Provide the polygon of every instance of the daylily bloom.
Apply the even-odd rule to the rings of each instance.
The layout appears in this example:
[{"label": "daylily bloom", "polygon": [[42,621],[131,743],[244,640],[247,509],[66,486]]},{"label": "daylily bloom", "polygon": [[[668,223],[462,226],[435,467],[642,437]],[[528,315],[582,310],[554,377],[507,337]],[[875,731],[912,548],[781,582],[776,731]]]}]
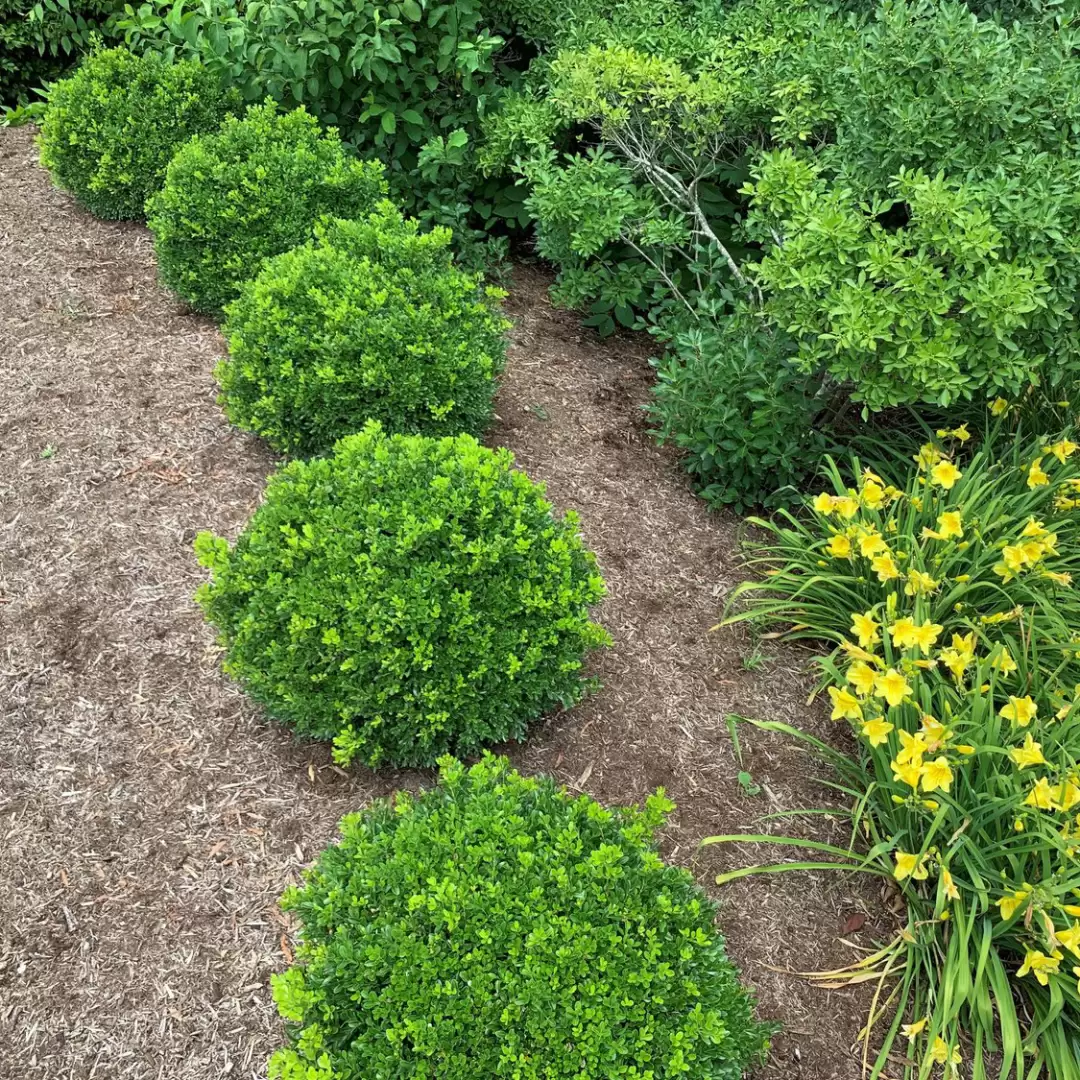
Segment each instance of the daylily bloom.
[{"label": "daylily bloom", "polygon": [[859,550],[861,555],[866,558],[871,558],[878,554],[889,550],[887,543],[879,533],[873,532],[865,532],[859,539]]},{"label": "daylily bloom", "polygon": [[883,505],[885,494],[883,487],[877,482],[873,480],[867,480],[864,484],[862,489],[861,496],[864,505],[871,509],[878,509]]},{"label": "daylily bloom", "polygon": [[833,498],[833,506],[842,518],[849,520],[858,514],[859,504],[857,500],[850,496],[838,496]]},{"label": "daylily bloom", "polygon": [[996,417],[1002,415],[1008,407],[1008,401],[1002,397],[998,397],[991,402],[990,407],[991,414]]},{"label": "daylily bloom", "polygon": [[819,493],[814,499],[812,503],[813,509],[819,513],[828,516],[834,511],[835,496],[828,493]]},{"label": "daylily bloom", "polygon": [[917,569],[913,569],[909,572],[905,588],[905,595],[913,596],[927,595],[934,592],[940,583],[929,574]]},{"label": "daylily bloom", "polygon": [[1056,931],[1054,935],[1060,944],[1071,951],[1080,958],[1080,923],[1074,923],[1072,926],[1064,930]]},{"label": "daylily bloom", "polygon": [[915,854],[906,853],[902,851],[894,851],[894,857],[896,864],[894,871],[894,877],[898,882],[910,877],[914,880],[926,880],[928,876],[928,871],[925,864],[926,856],[921,857]]},{"label": "daylily bloom", "polygon": [[941,878],[944,894],[950,900],[960,900],[960,893],[951,874],[947,868],[943,868],[941,872]]},{"label": "daylily bloom", "polygon": [[829,686],[827,690],[833,704],[831,719],[836,720],[843,719],[862,720],[863,716],[860,704],[856,697],[845,689]]},{"label": "daylily bloom", "polygon": [[1027,486],[1031,489],[1041,486],[1046,486],[1049,482],[1049,477],[1041,466],[1042,457],[1040,457],[1033,462],[1029,469],[1027,480]]},{"label": "daylily bloom", "polygon": [[1036,782],[1025,799],[1024,805],[1043,810],[1054,810],[1059,808],[1048,780],[1044,777],[1040,777]]},{"label": "daylily bloom", "polygon": [[1047,447],[1047,451],[1057,458],[1060,463],[1064,464],[1067,459],[1080,448],[1077,444],[1067,439],[1063,439]]},{"label": "daylily bloom", "polygon": [[923,757],[928,748],[928,744],[922,732],[913,734],[901,729],[899,736],[901,747],[896,759],[900,765],[911,763],[921,766]]},{"label": "daylily bloom", "polygon": [[1018,909],[1026,904],[1031,895],[1031,890],[1028,886],[1024,887],[996,901],[997,906],[999,907],[1001,919],[1006,921],[1012,918]]},{"label": "daylily bloom", "polygon": [[935,1062],[942,1065],[958,1065],[963,1061],[959,1049],[955,1047],[951,1048],[940,1036],[936,1036],[929,1053],[930,1058]]},{"label": "daylily bloom", "polygon": [[960,511],[946,511],[941,514],[938,519],[938,529],[942,536],[946,538],[961,538],[963,534],[961,515]]},{"label": "daylily bloom", "polygon": [[894,780],[905,784],[914,790],[918,789],[921,776],[921,762],[914,761],[903,764],[894,759],[890,763]]},{"label": "daylily bloom", "polygon": [[1037,705],[1029,695],[1021,698],[1010,695],[1008,703],[999,710],[999,715],[1022,727],[1027,727],[1037,715]]},{"label": "daylily bloom", "polygon": [[1037,981],[1043,986],[1048,986],[1050,975],[1058,971],[1063,957],[1059,950],[1054,950],[1049,956],[1038,950],[1028,950],[1025,957],[1024,963],[1017,973],[1019,979],[1030,973],[1034,975]]},{"label": "daylily bloom", "polygon": [[880,582],[884,583],[890,580],[900,577],[900,573],[891,553],[885,552],[876,556],[872,559],[871,566],[876,573]]},{"label": "daylily bloom", "polygon": [[951,461],[943,460],[931,468],[930,475],[932,482],[947,490],[951,490],[956,483],[962,476],[961,472]]},{"label": "daylily bloom", "polygon": [[835,558],[839,558],[850,559],[852,554],[852,547],[850,538],[843,534],[838,533],[831,536],[827,549],[828,553]]},{"label": "daylily bloom", "polygon": [[901,1034],[909,1040],[913,1040],[924,1030],[928,1022],[928,1017],[923,1018],[911,1024],[906,1024],[901,1027]]},{"label": "daylily bloom", "polygon": [[953,773],[946,758],[941,755],[931,761],[923,763],[921,773],[922,789],[926,792],[937,790],[948,790],[953,780]]},{"label": "daylily bloom", "polygon": [[894,728],[893,724],[881,718],[876,718],[862,723],[861,729],[863,736],[867,738],[872,746],[879,746],[887,742],[889,734]]},{"label": "daylily bloom", "polygon": [[890,706],[898,706],[904,700],[912,694],[912,689],[903,675],[898,672],[893,668],[889,668],[886,672],[877,677],[875,688],[875,695],[884,698]]},{"label": "daylily bloom", "polygon": [[862,660],[851,665],[846,673],[846,679],[855,689],[857,694],[864,697],[872,693],[876,684],[876,673]]},{"label": "daylily bloom", "polygon": [[1017,747],[1010,750],[1009,754],[1020,770],[1047,763],[1041,751],[1041,744],[1033,740],[1033,735],[1027,734],[1023,747]]},{"label": "daylily bloom", "polygon": [[852,614],[851,632],[857,636],[860,647],[867,648],[881,640],[878,632],[880,624],[875,621],[871,613],[867,612],[863,614]]}]

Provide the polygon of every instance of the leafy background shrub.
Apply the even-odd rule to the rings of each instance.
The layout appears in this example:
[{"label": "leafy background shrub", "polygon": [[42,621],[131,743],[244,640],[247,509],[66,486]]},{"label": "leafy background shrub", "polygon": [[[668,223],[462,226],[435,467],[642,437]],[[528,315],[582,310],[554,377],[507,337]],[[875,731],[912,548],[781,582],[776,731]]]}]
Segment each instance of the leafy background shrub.
[{"label": "leafy background shrub", "polygon": [[714,926],[714,906],[685,871],[664,865],[655,852],[653,834],[673,805],[658,791],[642,809],[606,810],[586,796],[572,798],[547,779],[524,778],[490,754],[470,769],[444,757],[439,785],[415,798],[402,794],[342,821],[342,838],[283,900],[303,926],[297,966],[273,979],[274,997],[291,1030],[291,1044],[271,1060],[270,1076],[279,1080],[350,1080],[383,1075],[573,1079],[582,1075],[675,1077],[690,1075],[707,1080],[735,1080],[765,1052],[769,1030],[753,1020],[751,999],[741,987]]},{"label": "leafy background shrub", "polygon": [[167,166],[178,148],[195,134],[213,132],[238,101],[224,93],[216,77],[194,62],[169,64],[154,56],[136,57],[123,47],[92,53],[72,76],[53,86],[40,136],[41,160],[57,183],[71,191],[93,214],[106,219],[142,218],[146,199],[162,187]]},{"label": "leafy background shrub", "polygon": [[[890,878],[903,897],[907,920],[892,942],[854,966],[820,977],[830,983],[876,979],[890,1005],[865,1034],[874,1076],[882,1074],[897,1036],[906,1036],[910,1055],[925,1074],[939,1064],[948,1078],[967,1074],[966,1054],[974,1054],[971,1076],[986,1075],[983,1053],[1001,1054],[1002,1076],[1024,1078],[1043,1069],[1052,1080],[1074,1080],[1080,1039],[1080,872],[1076,857],[1076,809],[1080,804],[1080,667],[1076,632],[1080,611],[1072,583],[1080,568],[1078,445],[1069,435],[1018,438],[1003,419],[968,461],[966,428],[946,430],[922,448],[897,487],[853,461],[854,487],[833,467],[832,489],[813,498],[811,515],[756,522],[770,534],[755,550],[754,562],[767,576],[735,591],[747,606],[731,618],[772,618],[791,627],[791,635],[836,643],[821,669],[835,719],[848,721],[858,737],[856,753],[847,755],[784,724],[755,722],[805,740],[838,769],[841,790],[851,798],[852,849],[802,842],[844,868]],[[783,863],[784,871],[831,865]],[[775,844],[784,838],[742,837]]]},{"label": "leafy background shrub", "polygon": [[196,551],[213,575],[198,597],[226,648],[226,669],[272,714],[307,736],[334,740],[337,761],[429,765],[443,752],[471,753],[490,743],[522,736],[529,722],[557,705],[572,705],[587,688],[580,674],[584,652],[607,641],[606,632],[589,621],[588,608],[604,595],[594,558],[580,542],[575,514],[556,519],[541,487],[513,468],[509,451],[484,449],[469,435],[439,439],[385,434],[375,422],[339,443],[333,456],[288,464],[270,480],[264,503],[231,550],[224,540],[201,534]]},{"label": "leafy background shrub", "polygon": [[147,202],[148,225],[153,232],[161,279],[198,310],[216,314],[237,295],[241,283],[258,273],[263,259],[282,253],[311,238],[317,219],[324,214],[359,216],[371,211],[386,191],[381,165],[351,160],[334,131],[322,132],[316,119],[301,108],[282,114],[271,103],[249,107],[243,118],[228,116],[217,134],[195,137],[180,149],[167,168],[165,186]]},{"label": "leafy background shrub", "polygon": [[457,269],[451,262],[449,229],[419,233],[416,221],[407,221],[391,203],[385,203],[362,221],[333,220],[316,227],[316,240],[267,261],[259,276],[243,286],[239,299],[228,306],[225,330],[230,355],[217,369],[226,411],[233,422],[266,437],[277,449],[306,455],[329,449],[338,438],[356,432],[368,418],[380,421],[388,431],[434,435],[483,432],[490,421],[495,378],[504,365],[506,320],[497,312],[501,291],[482,288],[477,277]]},{"label": "leafy background shrub", "polygon": [[657,369],[658,380],[651,412],[659,441],[672,443],[684,451],[684,464],[703,499],[715,505],[730,505],[738,512],[758,506],[776,506],[799,500],[800,484],[816,473],[830,444],[815,422],[828,405],[824,386],[813,387],[791,363],[783,338],[762,324],[743,317],[723,325],[694,323],[680,328]]},{"label": "leafy background shrub", "polygon": [[0,108],[24,106],[34,98],[39,89],[64,73],[90,45],[92,35],[98,34],[105,40],[116,40],[106,25],[118,6],[115,0],[0,0]]}]

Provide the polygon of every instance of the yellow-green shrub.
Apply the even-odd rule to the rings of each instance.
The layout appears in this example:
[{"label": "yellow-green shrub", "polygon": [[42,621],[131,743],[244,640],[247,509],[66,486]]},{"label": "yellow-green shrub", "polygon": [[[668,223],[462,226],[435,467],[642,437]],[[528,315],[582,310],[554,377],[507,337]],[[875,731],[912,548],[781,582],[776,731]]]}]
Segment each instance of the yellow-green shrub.
[{"label": "yellow-green shrub", "polygon": [[729,621],[756,615],[788,622],[792,635],[834,641],[837,647],[821,664],[834,719],[849,722],[858,739],[850,756],[786,725],[756,722],[803,738],[835,765],[851,801],[852,845],[847,849],[802,841],[829,861],[782,864],[782,870],[824,865],[885,876],[894,882],[908,908],[905,924],[893,940],[857,965],[822,978],[879,982],[865,1039],[881,1046],[871,1075],[882,1076],[897,1038],[909,1039],[905,1075],[927,1077],[936,1065],[958,1077],[966,1053],[975,1079],[985,1075],[984,1053],[1001,1053],[1004,1077],[1028,1078],[1043,1068],[1052,1080],[1077,1080],[1080,1056],[1080,691],[1080,611],[1071,582],[1080,565],[1077,501],[1080,455],[1070,438],[1007,441],[995,434],[967,461],[962,427],[923,447],[902,488],[853,463],[854,487],[832,467],[834,490],[814,497],[808,515],[758,523],[772,534],[753,556],[765,577],[736,591],[748,606]]}]

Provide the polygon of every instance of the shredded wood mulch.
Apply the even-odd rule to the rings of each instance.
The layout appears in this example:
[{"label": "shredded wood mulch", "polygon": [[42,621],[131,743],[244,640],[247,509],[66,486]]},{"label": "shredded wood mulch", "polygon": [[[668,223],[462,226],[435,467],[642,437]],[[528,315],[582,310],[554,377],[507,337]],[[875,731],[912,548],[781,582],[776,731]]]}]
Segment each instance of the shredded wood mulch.
[{"label": "shredded wood mulch", "polygon": [[[335,835],[338,818],[395,789],[430,784],[431,774],[340,771],[321,745],[302,744],[260,716],[219,671],[219,652],[191,596],[203,576],[190,547],[201,528],[235,536],[257,504],[274,458],[261,443],[229,428],[217,404],[212,368],[223,347],[215,325],[191,314],[156,284],[151,241],[143,226],[97,222],[49,184],[27,130],[0,131],[0,1037],[0,1077],[16,1080],[216,1080],[260,1076],[283,1031],[270,1002],[268,978],[291,960],[293,928],[277,908],[278,895]],[[663,847],[721,901],[720,924],[765,1016],[785,1024],[762,1078],[848,1080],[861,1074],[857,1037],[867,997],[809,987],[789,971],[840,967],[894,931],[895,921],[876,889],[838,874],[792,874],[714,886],[717,871],[792,854],[762,846],[698,846],[708,834],[788,830],[844,842],[840,824],[819,817],[760,823],[767,813],[829,804],[819,765],[786,741],[743,729],[740,765],[724,720],[731,712],[830,730],[820,706],[807,706],[809,654],[732,631],[709,632],[739,575],[739,520],[710,511],[692,494],[673,457],[651,443],[641,407],[649,398],[651,341],[631,336],[600,340],[547,302],[545,274],[519,266],[508,307],[517,325],[490,442],[507,445],[560,508],[577,507],[610,589],[598,615],[615,641],[593,664],[604,688],[580,707],[537,724],[525,746],[505,748],[521,769],[546,771],[608,803],[635,802],[660,785],[678,802]]]}]

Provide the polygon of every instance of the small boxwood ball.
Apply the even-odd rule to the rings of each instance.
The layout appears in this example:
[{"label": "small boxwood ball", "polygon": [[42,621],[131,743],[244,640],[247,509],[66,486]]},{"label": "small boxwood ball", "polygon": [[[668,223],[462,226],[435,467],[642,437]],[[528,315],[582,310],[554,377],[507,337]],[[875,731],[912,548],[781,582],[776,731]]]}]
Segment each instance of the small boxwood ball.
[{"label": "small boxwood ball", "polygon": [[316,118],[300,108],[281,114],[271,101],[250,107],[243,118],[230,117],[214,135],[197,136],[181,148],[168,166],[164,187],[147,204],[148,225],[153,232],[161,279],[197,310],[215,314],[238,295],[241,283],[257,275],[264,261],[310,239],[320,216],[331,214],[354,218],[369,213],[386,193],[382,164],[351,159],[334,129],[322,130]]},{"label": "small boxwood ball", "polygon": [[217,371],[227,414],[234,424],[266,437],[280,451],[304,455],[324,452],[343,436],[357,432],[368,418],[380,421],[388,431],[437,435],[483,432],[490,422],[495,378],[504,365],[506,322],[497,307],[502,291],[482,288],[479,278],[452,265],[448,228],[424,233],[387,201],[375,212],[362,220],[327,220],[316,227],[316,239],[267,261],[257,277],[243,286],[238,300],[228,306],[224,331],[230,352]]},{"label": "small boxwood ball", "polygon": [[336,760],[407,766],[430,765],[444,752],[471,754],[483,746],[523,735],[529,722],[557,705],[573,705],[588,685],[581,675],[584,653],[608,639],[587,613],[605,591],[594,560],[578,536],[576,515],[555,516],[540,487],[514,468],[509,451],[485,449],[472,437],[389,436],[373,421],[362,432],[339,441],[332,456],[290,462],[270,480],[264,502],[234,546],[208,534],[199,535],[195,550],[213,575],[197,595],[226,648],[225,667],[268,711],[306,736],[334,741]]},{"label": "small boxwood ball", "polygon": [[641,809],[607,810],[585,795],[572,798],[546,778],[524,778],[489,754],[471,769],[443,758],[439,785],[415,798],[403,794],[343,820],[341,843],[328,849],[282,903],[298,916],[302,932],[296,966],[272,979],[275,1001],[288,1024],[292,1043],[271,1058],[270,1080],[609,1080],[736,1080],[764,1055],[771,1029],[753,1019],[753,1001],[741,985],[714,924],[715,908],[686,871],[665,865],[655,852],[653,833],[673,806],[660,791]]},{"label": "small boxwood ball", "polygon": [[163,186],[167,166],[178,148],[194,135],[214,131],[230,111],[239,107],[239,97],[224,91],[218,79],[195,60],[170,63],[156,55],[137,56],[122,47],[92,53],[71,77],[59,81],[51,90],[39,138],[42,162],[58,185],[67,189],[96,216],[107,219],[142,219],[147,198]]}]

